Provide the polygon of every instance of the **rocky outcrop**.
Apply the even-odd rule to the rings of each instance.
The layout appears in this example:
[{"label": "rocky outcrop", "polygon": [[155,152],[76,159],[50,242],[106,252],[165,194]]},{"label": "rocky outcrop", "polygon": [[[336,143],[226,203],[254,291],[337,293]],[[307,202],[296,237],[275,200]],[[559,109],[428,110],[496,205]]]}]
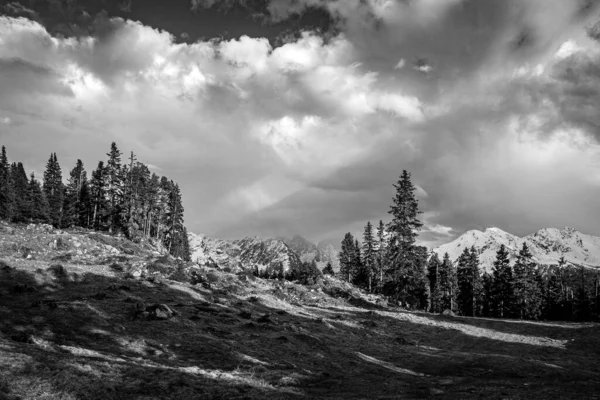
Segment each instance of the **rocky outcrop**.
[{"label": "rocky outcrop", "polygon": [[221,269],[228,268],[234,271],[247,270],[257,268],[261,271],[268,270],[282,269],[284,273],[299,265],[301,261],[298,255],[287,246],[281,239],[264,239],[256,237],[230,241],[197,234],[189,233],[189,239],[192,256],[192,260],[202,266],[217,267]]}]

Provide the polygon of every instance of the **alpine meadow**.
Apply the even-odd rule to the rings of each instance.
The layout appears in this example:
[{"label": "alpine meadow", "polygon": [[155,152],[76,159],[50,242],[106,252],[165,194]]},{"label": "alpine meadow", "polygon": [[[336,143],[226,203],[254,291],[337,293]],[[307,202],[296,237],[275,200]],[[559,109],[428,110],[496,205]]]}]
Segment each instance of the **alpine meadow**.
[{"label": "alpine meadow", "polygon": [[0,400],[253,399],[600,399],[600,0],[0,0]]}]

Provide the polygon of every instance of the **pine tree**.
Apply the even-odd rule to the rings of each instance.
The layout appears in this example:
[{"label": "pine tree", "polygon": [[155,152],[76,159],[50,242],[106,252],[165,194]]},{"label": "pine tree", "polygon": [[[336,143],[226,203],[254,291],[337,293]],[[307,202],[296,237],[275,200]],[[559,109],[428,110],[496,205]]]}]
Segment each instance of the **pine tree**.
[{"label": "pine tree", "polygon": [[369,273],[365,265],[362,260],[363,260],[361,249],[361,246],[358,240],[355,240],[354,247],[352,266],[354,273],[353,279],[352,283],[357,286],[367,290],[368,287]]},{"label": "pine tree", "polygon": [[31,215],[31,206],[29,202],[29,183],[27,175],[21,162],[11,164],[10,174],[11,178],[10,182],[12,186],[11,191],[13,196],[14,206],[12,220],[16,222],[26,222],[30,221]]},{"label": "pine tree", "polygon": [[471,251],[466,246],[457,261],[457,271],[458,293],[457,300],[458,310],[461,315],[472,316],[474,307],[473,302],[474,293],[472,271],[470,263],[471,259]]},{"label": "pine tree", "polygon": [[31,173],[28,189],[28,196],[29,202],[31,209],[31,220],[36,223],[47,223],[49,220],[49,206],[41,186],[40,182],[35,179],[34,173]]},{"label": "pine tree", "polygon": [[382,291],[384,283],[384,277],[386,254],[387,248],[386,244],[385,229],[384,223],[380,219],[379,224],[377,231],[377,239],[378,243],[377,248],[377,257],[378,279],[378,292]]},{"label": "pine tree", "polygon": [[335,274],[335,273],[332,266],[331,262],[327,262],[326,266],[325,267],[322,272],[324,274],[322,275],[327,275],[334,276]]},{"label": "pine tree", "polygon": [[482,316],[483,308],[484,294],[484,290],[482,278],[479,268],[480,261],[478,252],[474,246],[472,246],[470,252],[470,256],[469,265],[471,270],[472,284],[472,292],[473,296],[472,303],[473,308],[472,313],[473,316]]},{"label": "pine tree", "polygon": [[452,262],[449,257],[448,253],[445,253],[443,260],[439,269],[439,289],[441,293],[440,308],[443,312],[445,310],[456,311],[456,300],[458,288],[456,272]]},{"label": "pine tree", "polygon": [[409,304],[419,303],[426,288],[425,273],[417,261],[415,246],[415,241],[422,224],[419,220],[418,202],[415,196],[415,187],[411,181],[411,176],[407,171],[403,171],[398,183],[394,185],[396,192],[394,203],[391,207],[389,213],[394,217],[388,225],[388,230],[390,237],[388,252],[389,262],[389,268],[387,272],[387,282],[385,288],[385,292],[401,302]]},{"label": "pine tree", "polygon": [[107,208],[108,216],[108,227],[109,233],[117,232],[121,227],[121,222],[120,218],[121,214],[121,201],[122,203],[124,180],[121,162],[121,155],[122,155],[115,142],[112,142],[109,153],[107,153],[108,159],[105,170]]},{"label": "pine tree", "polygon": [[92,213],[91,222],[93,229],[98,230],[103,230],[106,225],[106,220],[108,216],[108,206],[106,201],[107,191],[104,162],[100,161],[96,169],[92,173],[90,184],[90,192]]},{"label": "pine tree", "polygon": [[481,312],[482,316],[487,317],[491,317],[495,315],[494,294],[494,280],[492,275],[486,272],[482,276],[482,308]]},{"label": "pine tree", "polygon": [[539,286],[535,279],[535,272],[536,265],[532,260],[532,256],[526,243],[524,243],[518,255],[517,260],[513,268],[513,294],[514,298],[513,303],[514,310],[513,311],[515,316],[521,319],[537,319],[541,311],[541,302],[542,298]]},{"label": "pine tree", "polygon": [[5,146],[2,146],[0,157],[0,219],[10,220],[13,215],[14,198],[12,190],[13,190],[11,182],[10,171],[10,167],[7,156]]},{"label": "pine tree", "polygon": [[354,236],[349,232],[345,234],[344,238],[341,243],[341,250],[338,256],[340,263],[340,273],[343,279],[349,282],[353,282],[354,274],[355,248]]},{"label": "pine tree", "polygon": [[377,267],[376,246],[373,234],[373,229],[370,220],[365,227],[363,238],[364,242],[363,241],[362,263],[365,269],[368,276],[368,283],[367,287],[369,292],[373,292],[374,288],[374,279],[377,273]]},{"label": "pine tree", "polygon": [[75,166],[70,173],[68,182],[65,191],[63,218],[63,227],[69,227],[82,224],[80,223],[86,220],[85,215],[88,207],[83,203],[89,199],[85,199],[87,184],[87,174],[84,168],[82,161],[78,159]]},{"label": "pine tree", "polygon": [[429,297],[430,301],[429,310],[434,313],[439,313],[443,311],[441,308],[441,301],[442,297],[439,285],[439,277],[441,262],[438,255],[434,252],[429,259],[427,267],[428,271],[427,275],[429,280]]},{"label": "pine tree", "polygon": [[509,259],[508,252],[503,244],[500,248],[497,252],[493,267],[493,286],[492,290],[493,306],[492,312],[494,316],[502,318],[511,317],[511,307],[513,299],[513,274]]},{"label": "pine tree", "polygon": [[56,153],[52,153],[46,167],[44,174],[43,190],[49,205],[49,217],[50,221],[54,226],[59,227],[61,226],[63,208],[64,186],[62,182],[62,174],[60,166],[57,159]]}]

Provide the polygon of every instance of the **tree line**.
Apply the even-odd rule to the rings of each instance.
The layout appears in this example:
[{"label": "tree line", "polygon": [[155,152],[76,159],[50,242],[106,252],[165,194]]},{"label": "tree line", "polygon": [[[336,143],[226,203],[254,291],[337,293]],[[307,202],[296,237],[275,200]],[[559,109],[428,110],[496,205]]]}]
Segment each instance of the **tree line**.
[{"label": "tree line", "polygon": [[491,273],[481,272],[478,249],[466,248],[457,260],[450,260],[448,253],[440,260],[436,253],[429,254],[426,247],[416,245],[416,239],[423,223],[419,220],[418,200],[415,195],[415,188],[407,171],[403,171],[395,187],[396,194],[389,212],[393,218],[389,223],[379,222],[376,231],[370,221],[365,227],[361,243],[350,233],[346,233],[341,243],[339,277],[369,292],[384,294],[403,306],[438,313],[450,311],[456,314],[468,316],[527,319],[570,320],[587,320],[600,318],[600,274],[596,271],[567,265],[563,258],[556,266],[537,265],[525,243],[520,251],[515,263],[511,265],[508,252],[503,245],[498,251]]},{"label": "tree line", "polygon": [[148,166],[137,160],[132,151],[126,160],[122,160],[123,154],[113,142],[108,153],[106,162],[101,160],[88,178],[83,162],[79,158],[64,183],[61,168],[56,153],[51,153],[41,183],[32,172],[28,177],[22,162],[9,162],[4,145],[0,154],[0,218],[14,223],[48,223],[57,228],[68,228],[79,227],[116,234],[123,234],[129,239],[136,242],[148,239],[157,240],[174,256],[189,261],[190,255],[187,231],[184,225],[184,211],[181,192],[178,184],[164,176],[160,177],[149,170]]}]

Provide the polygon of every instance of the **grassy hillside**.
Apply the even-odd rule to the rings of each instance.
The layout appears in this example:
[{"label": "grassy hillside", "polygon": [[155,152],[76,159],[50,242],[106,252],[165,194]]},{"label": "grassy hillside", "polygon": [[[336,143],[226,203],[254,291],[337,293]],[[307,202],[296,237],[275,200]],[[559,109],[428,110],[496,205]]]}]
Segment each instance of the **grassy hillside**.
[{"label": "grassy hillside", "polygon": [[600,326],[593,324],[540,323],[439,316],[404,311],[386,306],[384,302],[330,278],[310,288],[287,282],[266,281],[247,275],[194,267],[160,255],[151,245],[133,245],[112,237],[84,232],[59,232],[3,226],[0,240],[0,399],[280,399],[309,398],[342,399],[480,398],[525,399],[600,398]]}]

